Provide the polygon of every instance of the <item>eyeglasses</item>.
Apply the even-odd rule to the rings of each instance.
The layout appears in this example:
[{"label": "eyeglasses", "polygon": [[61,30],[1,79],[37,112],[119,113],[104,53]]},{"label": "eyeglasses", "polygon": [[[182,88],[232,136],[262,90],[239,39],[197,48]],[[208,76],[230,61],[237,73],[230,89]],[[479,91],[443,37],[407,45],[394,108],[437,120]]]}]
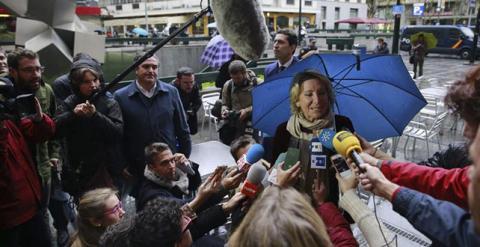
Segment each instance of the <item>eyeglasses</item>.
[{"label": "eyeglasses", "polygon": [[119,203],[113,207],[114,208],[108,210],[104,212],[105,215],[114,214],[118,213],[121,209],[123,209],[122,203],[120,200]]},{"label": "eyeglasses", "polygon": [[19,69],[21,71],[27,73],[41,72],[42,74],[45,70],[45,67],[41,66],[38,66],[34,67],[27,67]]},{"label": "eyeglasses", "polygon": [[185,215],[182,215],[181,224],[181,226],[182,234],[186,232],[189,228],[191,224],[192,220],[191,218]]}]

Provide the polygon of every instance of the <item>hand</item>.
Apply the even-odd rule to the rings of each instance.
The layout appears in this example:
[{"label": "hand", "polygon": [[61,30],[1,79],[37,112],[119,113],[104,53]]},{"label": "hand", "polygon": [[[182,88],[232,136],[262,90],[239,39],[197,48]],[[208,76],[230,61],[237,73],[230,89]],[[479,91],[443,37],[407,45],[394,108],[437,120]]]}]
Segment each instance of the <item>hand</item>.
[{"label": "hand", "polygon": [[43,114],[41,106],[39,101],[35,96],[34,99],[34,105],[36,113],[35,114],[32,119],[34,122],[38,122],[42,121],[43,117]]},{"label": "hand", "polygon": [[301,170],[300,162],[298,161],[296,164],[289,169],[288,170],[284,170],[284,166],[285,162],[281,162],[277,168],[277,185],[281,187],[288,187],[293,185],[297,180],[300,174]]},{"label": "hand", "polygon": [[395,191],[399,186],[391,182],[387,179],[385,177],[382,173],[378,168],[365,163],[360,165],[366,172],[359,174],[360,182],[365,189],[372,192],[377,195],[385,198],[390,201],[392,200],[392,196]]},{"label": "hand", "polygon": [[52,167],[56,169],[58,169],[60,162],[60,160],[56,158],[51,158],[50,161],[50,167]]},{"label": "hand", "polygon": [[92,104],[90,104],[88,100],[87,100],[85,104],[85,113],[86,117],[90,117],[93,116],[93,115],[96,111],[96,107]]},{"label": "hand", "polygon": [[354,174],[354,173],[353,169],[349,168],[352,170],[352,175],[349,175],[351,176],[345,178],[340,175],[340,173],[336,172],[336,177],[338,181],[338,183],[342,193],[344,193],[349,190],[354,189],[358,186],[358,182],[357,178]]},{"label": "hand", "polygon": [[240,192],[237,192],[235,195],[226,202],[222,204],[222,209],[227,213],[231,212],[235,208],[241,204],[246,198],[246,196]]},{"label": "hand", "polygon": [[226,119],[228,117],[229,111],[228,109],[223,109],[221,115],[222,119]]},{"label": "hand", "polygon": [[204,183],[199,186],[197,196],[203,199],[219,191],[220,190],[221,182],[221,174],[212,174],[214,175],[210,175]]},{"label": "hand", "polygon": [[324,185],[323,181],[321,181],[318,177],[314,180],[314,184],[312,186],[312,194],[317,205],[319,205],[325,202],[328,195],[327,194],[326,186]]},{"label": "hand", "polygon": [[185,155],[181,153],[175,153],[173,156],[176,164],[182,164],[189,163],[189,162]]},{"label": "hand", "polygon": [[365,139],[356,133],[353,134],[359,139],[361,147],[363,151],[364,152],[369,154],[372,155],[375,153],[375,147],[372,145]]},{"label": "hand", "polygon": [[248,113],[247,114],[247,110],[243,109],[241,111],[240,109],[240,114],[239,119],[240,121],[244,121],[247,117]]},{"label": "hand", "polygon": [[241,182],[244,175],[244,174],[236,169],[234,169],[224,177],[221,182],[223,187],[228,190],[234,189],[238,187]]},{"label": "hand", "polygon": [[86,117],[86,105],[85,103],[81,103],[81,104],[76,105],[73,111],[75,115],[82,117]]},{"label": "hand", "polygon": [[[371,156],[368,154],[364,152],[363,152],[359,154],[365,163],[380,168],[381,163],[382,161],[376,158]],[[357,176],[361,173],[360,169],[359,169],[350,157],[349,159],[348,157],[347,162]]]}]

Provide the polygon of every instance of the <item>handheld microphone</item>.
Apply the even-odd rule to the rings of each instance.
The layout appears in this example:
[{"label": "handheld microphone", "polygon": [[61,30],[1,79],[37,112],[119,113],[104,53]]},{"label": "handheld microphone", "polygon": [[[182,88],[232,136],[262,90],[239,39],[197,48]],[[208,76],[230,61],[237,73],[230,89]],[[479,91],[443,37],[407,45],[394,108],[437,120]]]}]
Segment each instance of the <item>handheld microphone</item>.
[{"label": "handheld microphone", "polygon": [[177,164],[177,168],[178,168],[185,173],[189,175],[194,175],[195,173],[195,172],[191,166],[191,163],[188,161],[185,162]]},{"label": "handheld microphone", "polygon": [[318,136],[318,138],[321,144],[326,148],[330,150],[335,151],[334,147],[333,146],[333,139],[336,133],[333,129],[327,128],[321,130]]},{"label": "handheld microphone", "polygon": [[244,59],[255,60],[261,57],[267,46],[270,40],[270,36],[266,25],[264,16],[258,0],[212,0],[211,5],[217,26],[220,33],[230,45],[234,51]]},{"label": "handheld microphone", "polygon": [[346,131],[341,131],[334,135],[333,141],[333,145],[336,151],[344,157],[350,157],[361,171],[364,172],[365,170],[360,167],[360,164],[365,163],[359,154],[362,150],[360,143],[357,137],[350,132]]},{"label": "handheld microphone", "polygon": [[248,173],[244,183],[241,189],[241,193],[245,195],[249,198],[254,198],[259,190],[259,188],[267,173],[266,169],[263,165],[259,164],[253,164],[248,172]]},{"label": "handheld microphone", "polygon": [[241,157],[237,162],[238,168],[241,172],[246,172],[249,170],[250,166],[254,164],[260,160],[263,157],[264,153],[264,149],[262,145],[258,144],[253,144],[249,149],[246,154]]}]

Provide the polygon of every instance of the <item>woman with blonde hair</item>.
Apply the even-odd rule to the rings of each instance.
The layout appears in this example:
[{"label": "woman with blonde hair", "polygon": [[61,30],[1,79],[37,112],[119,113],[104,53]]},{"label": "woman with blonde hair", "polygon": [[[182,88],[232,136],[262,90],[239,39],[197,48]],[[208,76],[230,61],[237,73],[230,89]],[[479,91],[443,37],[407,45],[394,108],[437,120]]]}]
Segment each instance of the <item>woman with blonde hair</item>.
[{"label": "woman with blonde hair", "polygon": [[293,188],[283,188],[276,186],[269,186],[263,193],[254,203],[240,225],[230,238],[228,244],[229,247],[241,247],[245,246],[252,247],[260,246],[265,247],[271,246],[280,247],[294,246],[298,247],[327,246],[333,246],[328,236],[326,227],[322,220],[312,207],[305,197]]},{"label": "woman with blonde hair", "polygon": [[108,226],[115,224],[124,216],[125,212],[122,207],[122,204],[117,195],[117,191],[110,188],[101,188],[93,190],[87,192],[80,198],[78,206],[77,225],[78,223],[78,232],[73,238],[71,246],[75,247],[98,246],[98,242],[101,236],[105,231]]}]

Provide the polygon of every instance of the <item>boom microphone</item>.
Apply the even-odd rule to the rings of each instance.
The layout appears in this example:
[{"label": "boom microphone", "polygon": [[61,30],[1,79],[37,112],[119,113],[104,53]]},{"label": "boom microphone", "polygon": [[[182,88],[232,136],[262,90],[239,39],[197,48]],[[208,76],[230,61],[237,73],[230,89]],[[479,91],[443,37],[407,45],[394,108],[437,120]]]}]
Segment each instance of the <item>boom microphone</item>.
[{"label": "boom microphone", "polygon": [[263,157],[264,153],[264,149],[262,145],[258,144],[253,144],[249,149],[246,154],[241,157],[237,162],[238,168],[240,171],[245,172],[249,170],[250,166],[254,164],[260,160]]},{"label": "boom microphone", "polygon": [[236,53],[245,59],[255,60],[261,57],[267,46],[270,40],[268,29],[265,23],[265,19],[258,0],[212,0],[212,5],[211,5],[217,26],[220,33],[230,45]]},{"label": "boom microphone", "polygon": [[365,171],[359,165],[365,162],[363,160],[358,153],[363,152],[361,147],[360,142],[357,137],[350,132],[346,131],[341,131],[334,135],[333,141],[333,145],[336,151],[340,154],[345,157],[350,157],[355,163],[360,170]]},{"label": "boom microphone", "polygon": [[261,164],[257,163],[257,164],[252,165],[248,173],[244,183],[241,189],[241,193],[245,195],[250,198],[254,198],[257,193],[259,190],[259,188],[267,173],[267,171],[265,167]]}]

